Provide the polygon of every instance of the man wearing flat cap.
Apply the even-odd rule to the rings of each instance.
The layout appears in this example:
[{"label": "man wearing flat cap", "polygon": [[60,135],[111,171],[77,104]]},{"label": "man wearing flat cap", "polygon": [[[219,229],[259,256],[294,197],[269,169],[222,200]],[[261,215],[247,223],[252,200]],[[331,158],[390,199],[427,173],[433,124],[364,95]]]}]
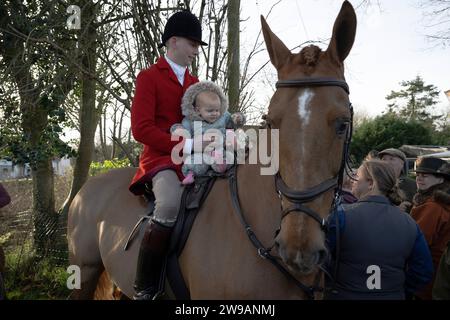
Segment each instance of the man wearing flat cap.
[{"label": "man wearing flat cap", "polygon": [[[197,83],[198,79],[190,74],[188,68],[199,53],[199,46],[207,44],[201,40],[202,34],[200,21],[190,12],[185,10],[173,14],[166,23],[160,47],[165,46],[167,50],[165,56],[159,58],[157,63],[139,73],[137,77],[135,91],[131,111],[131,127],[134,138],[145,146],[140,156],[139,167],[129,187],[130,191],[136,195],[143,195],[148,199],[154,199],[155,207],[151,218],[145,227],[145,231],[141,244],[138,257],[135,282],[135,300],[147,300],[156,298],[159,294],[159,279],[164,258],[167,251],[171,233],[175,223],[183,190],[179,180],[183,177],[181,170],[181,165],[174,164],[171,157],[172,150],[180,141],[172,141],[170,131],[171,126],[182,121],[181,100],[185,92],[192,84]],[[184,152],[189,153],[191,144],[187,138],[184,143]]]},{"label": "man wearing flat cap", "polygon": [[404,173],[404,169],[406,161],[406,156],[403,152],[398,149],[393,148],[389,148],[379,152],[378,157],[382,160],[387,162],[391,164],[394,169],[397,176],[398,182],[399,194],[400,198],[396,204],[404,211],[409,213],[412,205],[412,200],[417,190],[416,183],[413,179],[408,178]]}]

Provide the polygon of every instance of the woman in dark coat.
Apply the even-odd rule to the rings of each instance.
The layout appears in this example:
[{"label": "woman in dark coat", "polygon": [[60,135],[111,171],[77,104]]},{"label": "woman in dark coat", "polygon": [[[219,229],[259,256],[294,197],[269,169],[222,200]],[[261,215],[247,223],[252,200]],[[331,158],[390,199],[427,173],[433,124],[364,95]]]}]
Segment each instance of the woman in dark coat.
[{"label": "woman in dark coat", "polygon": [[[333,288],[326,293],[326,299],[395,299],[400,300],[405,298],[405,290],[412,294],[431,280],[433,270],[431,256],[423,235],[416,223],[411,217],[392,204],[390,198],[397,194],[395,172],[389,164],[379,160],[364,161],[357,173],[357,180],[353,185],[353,193],[359,200],[355,203],[343,206],[332,215],[330,222],[330,229],[327,236],[327,243],[332,254],[331,273],[337,275],[334,282],[327,285]],[[339,220],[340,248],[336,253],[336,224],[337,216]]]}]

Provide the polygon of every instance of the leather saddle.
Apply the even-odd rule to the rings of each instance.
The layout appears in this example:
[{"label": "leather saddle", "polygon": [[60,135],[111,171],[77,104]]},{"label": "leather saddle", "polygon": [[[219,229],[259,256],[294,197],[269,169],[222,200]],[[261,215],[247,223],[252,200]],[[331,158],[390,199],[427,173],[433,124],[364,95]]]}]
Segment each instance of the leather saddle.
[{"label": "leather saddle", "polygon": [[[165,279],[166,277],[177,300],[190,300],[190,294],[182,275],[178,260],[183,250],[198,212],[206,199],[217,178],[228,178],[228,174],[235,168],[230,168],[227,172],[219,174],[211,170],[204,175],[196,177],[194,183],[185,187],[181,200],[178,216],[172,233],[168,252],[161,275],[161,279]],[[125,245],[123,250],[127,250],[138,232],[144,221],[151,218],[154,210],[154,195],[147,192],[146,197],[148,201],[148,213],[138,221],[131,232]],[[161,281],[160,287],[162,291],[165,281]]]}]

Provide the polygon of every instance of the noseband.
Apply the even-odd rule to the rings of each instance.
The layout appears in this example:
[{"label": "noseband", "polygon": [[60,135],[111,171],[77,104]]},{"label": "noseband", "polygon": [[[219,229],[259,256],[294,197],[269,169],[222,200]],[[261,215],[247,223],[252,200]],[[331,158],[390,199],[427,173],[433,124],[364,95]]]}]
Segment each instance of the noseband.
[{"label": "noseband", "polygon": [[[313,210],[303,205],[305,203],[310,202],[334,188],[335,194],[331,208],[333,209],[337,204],[338,199],[341,192],[343,177],[348,159],[348,151],[352,133],[353,110],[350,102],[349,106],[351,117],[350,122],[350,126],[347,130],[344,144],[340,169],[337,176],[324,181],[319,184],[304,191],[299,191],[289,188],[286,184],[278,171],[275,177],[275,182],[276,190],[280,198],[284,197],[294,205],[282,210],[281,220],[291,213],[295,212],[300,213],[304,213],[319,223],[322,230],[326,233],[327,227],[326,219],[322,218]],[[342,88],[349,95],[349,89],[348,85],[344,80],[322,77],[317,78],[286,80],[279,80],[276,84],[276,88],[303,87],[334,86]],[[277,234],[280,230],[280,229],[277,230]]]},{"label": "noseband", "polygon": [[294,203],[294,205],[286,209],[282,210],[282,214],[281,218],[282,220],[288,215],[293,212],[302,212],[306,214],[312,218],[319,223],[322,230],[326,232],[327,225],[326,220],[322,218],[315,212],[311,209],[301,204],[312,201],[324,193],[332,189],[336,189],[338,185],[338,177],[332,178],[323,182],[320,184],[305,191],[296,191],[288,187],[283,180],[278,172],[275,177],[275,182],[277,191],[281,200],[282,196],[284,196],[290,202]]}]

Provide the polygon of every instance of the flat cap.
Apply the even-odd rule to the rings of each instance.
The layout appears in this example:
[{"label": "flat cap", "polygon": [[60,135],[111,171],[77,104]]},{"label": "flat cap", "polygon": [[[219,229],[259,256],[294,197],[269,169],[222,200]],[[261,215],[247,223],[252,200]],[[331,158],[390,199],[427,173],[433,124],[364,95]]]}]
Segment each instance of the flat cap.
[{"label": "flat cap", "polygon": [[400,158],[403,162],[406,162],[406,156],[403,152],[398,149],[393,148],[389,148],[384,150],[383,149],[380,153],[379,151],[378,157],[381,159],[384,155],[389,155]]}]

